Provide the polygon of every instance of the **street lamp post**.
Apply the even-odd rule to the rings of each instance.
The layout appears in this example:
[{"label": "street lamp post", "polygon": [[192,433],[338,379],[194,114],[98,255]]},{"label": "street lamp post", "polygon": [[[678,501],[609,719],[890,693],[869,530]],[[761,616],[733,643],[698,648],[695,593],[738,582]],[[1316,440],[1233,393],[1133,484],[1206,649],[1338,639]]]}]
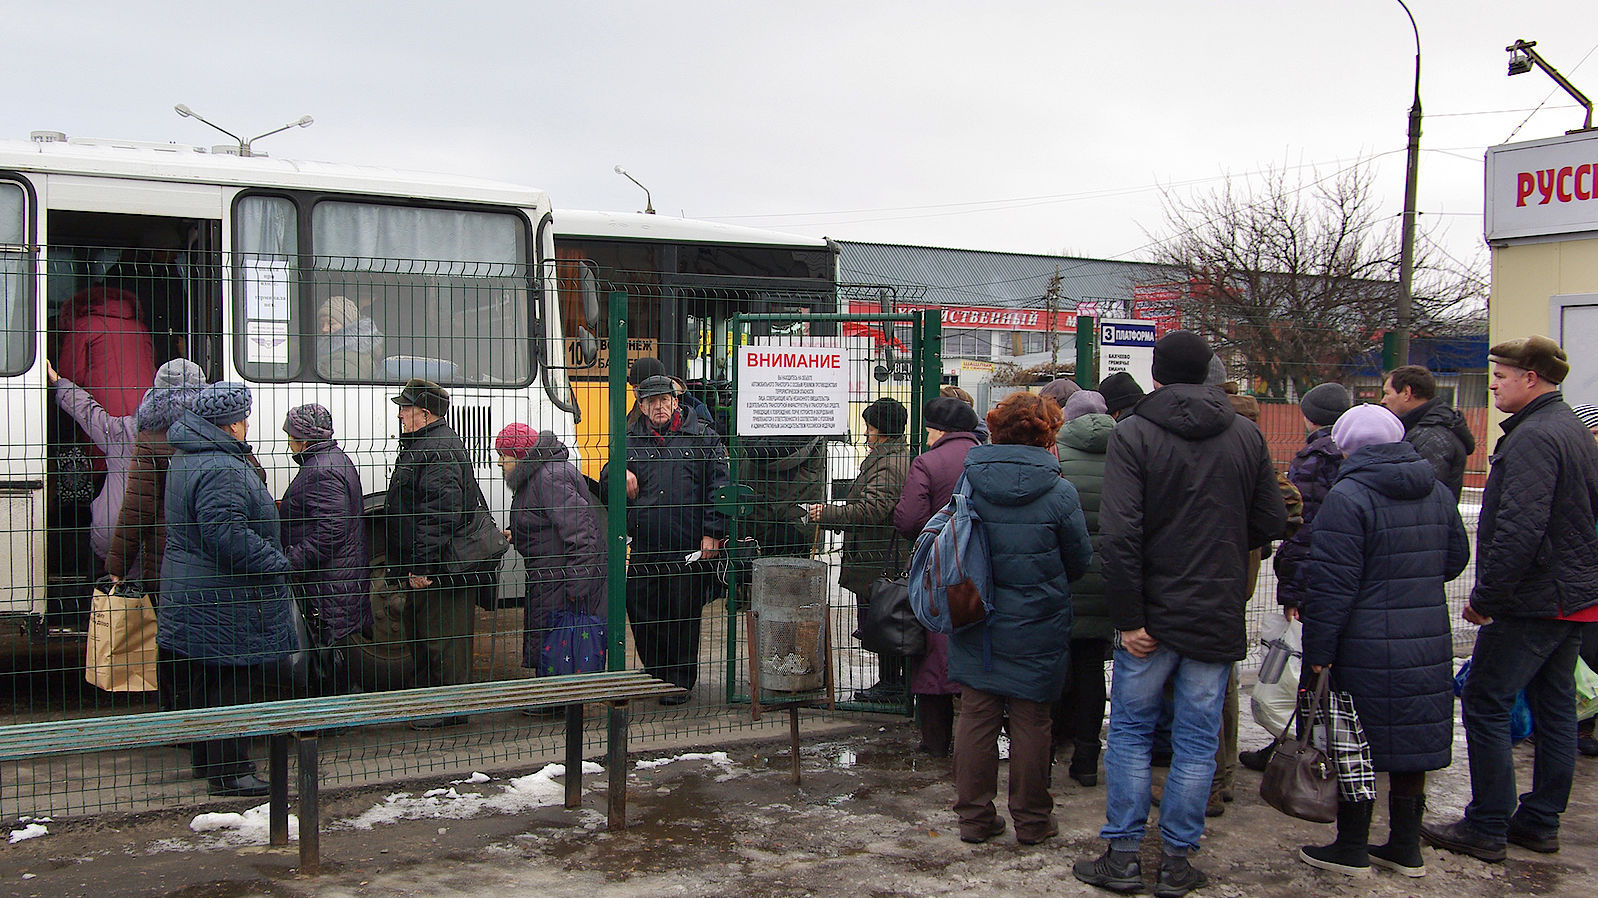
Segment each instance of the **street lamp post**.
[{"label": "street lamp post", "polygon": [[1418,29],[1412,14],[1403,0],[1396,0],[1410,19],[1415,38],[1415,74],[1413,99],[1408,118],[1408,139],[1404,205],[1401,235],[1399,290],[1396,312],[1397,317],[1394,346],[1394,355],[1397,365],[1407,365],[1410,361],[1410,342],[1412,323],[1412,288],[1417,205],[1419,147],[1421,134],[1422,106],[1419,92],[1421,59]]},{"label": "street lamp post", "polygon": [[254,155],[252,148],[253,142],[295,127],[305,128],[314,123],[314,119],[309,115],[305,115],[289,123],[247,139],[239,136],[202,117],[184,104],[177,104],[173,109],[180,117],[193,118],[228,136],[238,143],[238,156],[249,157]]},{"label": "street lamp post", "polygon": [[652,199],[649,190],[621,166],[619,164],[614,166],[614,172],[625,177],[645,192],[646,196],[646,205],[645,214],[655,214],[652,204]]}]

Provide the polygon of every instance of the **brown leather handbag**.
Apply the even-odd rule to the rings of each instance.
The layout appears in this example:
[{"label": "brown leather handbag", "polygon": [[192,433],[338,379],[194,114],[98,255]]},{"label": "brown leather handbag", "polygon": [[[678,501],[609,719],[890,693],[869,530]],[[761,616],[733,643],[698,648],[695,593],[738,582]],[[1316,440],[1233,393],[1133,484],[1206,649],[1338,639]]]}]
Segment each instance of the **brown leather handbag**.
[{"label": "brown leather handbag", "polygon": [[1323,669],[1309,701],[1308,721],[1302,728],[1302,735],[1295,739],[1291,735],[1302,707],[1300,702],[1278,740],[1264,772],[1260,788],[1261,798],[1269,805],[1290,816],[1316,823],[1330,823],[1336,820],[1339,791],[1336,766],[1325,750],[1311,744],[1311,734],[1328,698],[1330,669]]}]

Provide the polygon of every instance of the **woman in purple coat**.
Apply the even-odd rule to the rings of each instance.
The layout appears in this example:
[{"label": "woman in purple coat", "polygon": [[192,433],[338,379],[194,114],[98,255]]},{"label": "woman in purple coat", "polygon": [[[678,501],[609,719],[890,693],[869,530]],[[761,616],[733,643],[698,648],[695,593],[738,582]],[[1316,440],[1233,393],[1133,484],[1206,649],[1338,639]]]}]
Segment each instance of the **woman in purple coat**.
[{"label": "woman in purple coat", "polygon": [[593,498],[577,468],[570,462],[570,452],[551,431],[535,431],[526,424],[514,423],[501,430],[494,441],[502,471],[513,496],[510,514],[510,536],[527,567],[523,666],[536,669],[551,613],[565,607],[603,619],[605,614],[607,575],[604,541]]},{"label": "woman in purple coat", "polygon": [[[346,645],[352,635],[371,632],[373,616],[369,593],[370,561],[363,516],[363,489],[357,468],[335,440],[332,414],[320,404],[306,404],[289,410],[283,428],[299,470],[284,492],[280,505],[282,543],[293,570],[289,576],[306,617],[307,628],[315,631],[318,645]],[[317,684],[319,691],[350,692],[352,670],[348,667],[328,672],[335,681]]]},{"label": "woman in purple coat", "polygon": [[[972,406],[955,397],[939,397],[923,406],[923,420],[928,432],[929,448],[911,463],[903,494],[892,515],[897,531],[913,542],[930,518],[947,504],[964,469],[966,454],[982,442],[975,432],[980,420]],[[924,749],[935,756],[946,756],[952,746],[953,698],[961,689],[948,678],[948,648],[946,635],[927,633],[928,654],[917,661],[910,687],[918,702]],[[871,689],[890,688],[895,696],[902,694],[902,681],[889,683],[889,675],[903,676],[901,669],[890,666],[883,668],[883,681]],[[892,659],[893,663],[902,664],[902,659]]]}]

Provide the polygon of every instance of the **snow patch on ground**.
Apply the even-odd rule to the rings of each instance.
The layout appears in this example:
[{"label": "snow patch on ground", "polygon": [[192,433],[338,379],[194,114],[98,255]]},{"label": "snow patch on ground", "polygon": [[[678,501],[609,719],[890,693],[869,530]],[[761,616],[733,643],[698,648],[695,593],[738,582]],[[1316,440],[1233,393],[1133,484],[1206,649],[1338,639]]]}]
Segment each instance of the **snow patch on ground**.
[{"label": "snow patch on ground", "polygon": [[13,844],[28,840],[45,836],[49,834],[48,827],[36,822],[29,822],[22,829],[10,831],[8,843]]},{"label": "snow patch on ground", "polygon": [[679,761],[706,761],[729,772],[733,769],[733,763],[726,751],[707,753],[692,752],[671,757],[652,760],[642,760],[635,762],[635,770],[651,770],[660,768]]},{"label": "snow patch on ground", "polygon": [[845,748],[839,754],[837,758],[837,765],[841,768],[850,768],[854,767],[857,761],[857,754],[851,749]]},{"label": "snow patch on ground", "polygon": [[[557,779],[565,777],[566,769],[564,764],[549,764],[534,773],[511,780],[496,794],[457,790],[454,785],[487,783],[491,778],[479,773],[466,780],[454,781],[450,787],[428,790],[419,797],[406,792],[391,793],[381,803],[353,818],[335,822],[335,826],[366,830],[404,820],[433,819],[465,819],[485,812],[517,813],[564,802],[564,784]],[[586,775],[604,772],[600,765],[584,761],[581,772]]]},{"label": "snow patch on ground", "polygon": [[[270,825],[268,804],[262,804],[240,813],[224,812],[205,813],[195,816],[190,823],[191,831],[209,836],[207,848],[228,845],[265,845],[269,843]],[[298,840],[299,822],[297,816],[290,814],[288,820],[289,840]]]}]

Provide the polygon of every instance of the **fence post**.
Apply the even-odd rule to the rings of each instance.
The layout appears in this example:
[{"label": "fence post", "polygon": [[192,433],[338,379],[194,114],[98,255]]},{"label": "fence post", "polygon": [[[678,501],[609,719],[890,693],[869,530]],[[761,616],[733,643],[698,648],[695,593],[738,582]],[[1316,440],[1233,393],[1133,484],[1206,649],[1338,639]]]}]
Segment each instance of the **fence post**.
[{"label": "fence post", "polygon": [[942,335],[941,330],[941,309],[913,311],[914,318],[912,354],[916,370],[915,382],[919,387],[919,394],[911,410],[912,425],[921,449],[925,449],[925,429],[921,417],[921,409],[928,402],[938,397],[942,379],[941,356]]},{"label": "fence post", "polygon": [[626,444],[628,349],[627,326],[628,294],[622,290],[609,292],[609,378],[610,428],[606,490],[607,500],[607,560],[608,564],[607,629],[607,669],[618,672],[625,668],[626,525]]},{"label": "fence post", "polygon": [[1076,365],[1074,379],[1078,386],[1086,390],[1097,389],[1098,382],[1094,356],[1097,319],[1093,316],[1078,315],[1076,319]]}]

